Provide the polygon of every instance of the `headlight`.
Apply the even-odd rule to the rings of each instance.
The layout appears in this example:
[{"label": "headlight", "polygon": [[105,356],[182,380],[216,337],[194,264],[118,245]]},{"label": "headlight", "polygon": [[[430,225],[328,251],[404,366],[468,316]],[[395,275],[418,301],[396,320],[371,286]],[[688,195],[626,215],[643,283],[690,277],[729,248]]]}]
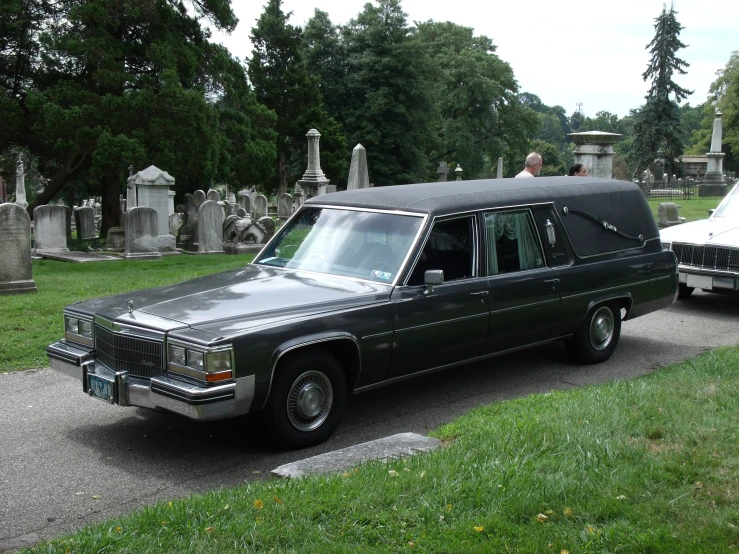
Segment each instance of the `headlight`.
[{"label": "headlight", "polygon": [[86,319],[70,314],[64,314],[64,337],[69,340],[91,346],[93,346],[93,327],[91,319]]},{"label": "headlight", "polygon": [[169,371],[191,377],[206,382],[215,382],[232,378],[232,347],[222,347],[215,350],[169,343],[168,348],[168,367]]}]

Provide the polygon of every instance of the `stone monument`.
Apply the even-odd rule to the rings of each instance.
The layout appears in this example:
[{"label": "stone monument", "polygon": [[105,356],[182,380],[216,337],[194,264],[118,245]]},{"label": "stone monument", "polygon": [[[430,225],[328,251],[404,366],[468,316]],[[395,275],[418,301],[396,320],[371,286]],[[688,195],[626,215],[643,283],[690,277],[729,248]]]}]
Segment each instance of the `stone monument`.
[{"label": "stone monument", "polygon": [[448,165],[446,161],[441,161],[438,166],[436,170],[437,176],[438,174],[437,182],[446,182],[449,171]]},{"label": "stone monument", "polygon": [[[157,212],[158,251],[171,251],[175,249],[175,237],[169,234],[169,187],[174,186],[175,179],[166,172],[153,165],[128,177],[127,185],[129,192],[133,190],[136,203],[132,206],[141,207],[148,207],[153,209]],[[131,206],[127,199],[127,204],[130,210]]]},{"label": "stone monument", "polygon": [[0,267],[0,295],[4,295],[37,292],[36,284],[32,277],[30,219],[25,209],[14,203],[5,203],[0,205]]},{"label": "stone monument", "polygon": [[[308,140],[308,166],[302,178],[298,183],[302,189],[306,199],[321,195],[326,193],[326,187],[329,183],[320,166],[320,152],[319,145],[320,133],[315,129],[310,129],[306,136]],[[253,216],[258,219],[256,212]]]},{"label": "stone monument", "polygon": [[716,111],[713,127],[710,151],[706,154],[707,160],[707,169],[700,187],[699,188],[699,196],[724,196],[728,185],[726,184],[723,173],[723,159],[726,155],[721,151],[722,145],[722,112]]},{"label": "stone monument", "polygon": [[350,190],[364,188],[369,188],[369,180],[367,164],[366,151],[364,147],[360,144],[357,144],[352,152],[351,162],[347,187],[347,190]]},{"label": "stone monument", "polygon": [[35,250],[38,255],[47,252],[68,252],[66,227],[67,225],[67,207],[55,205],[43,205],[35,207],[33,211],[34,240]]},{"label": "stone monument", "polygon": [[576,146],[575,155],[575,162],[588,166],[590,176],[604,178],[608,179],[612,178],[612,170],[614,151],[613,145],[621,138],[622,134],[611,133],[599,131],[586,131],[588,132],[570,133],[569,135]]}]

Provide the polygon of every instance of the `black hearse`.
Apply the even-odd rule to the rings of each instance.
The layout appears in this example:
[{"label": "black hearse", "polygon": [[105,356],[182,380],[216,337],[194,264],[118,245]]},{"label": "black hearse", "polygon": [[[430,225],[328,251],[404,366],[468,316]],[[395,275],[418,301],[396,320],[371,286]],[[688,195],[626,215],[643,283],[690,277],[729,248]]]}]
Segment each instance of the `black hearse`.
[{"label": "black hearse", "polygon": [[629,182],[580,177],[561,177],[433,183],[353,190],[309,198],[249,265],[184,283],[72,304],[64,310],[64,339],[47,347],[52,367],[76,376],[84,392],[115,404],[165,410],[203,421],[262,411],[273,435],[285,446],[301,447],[327,439],[338,426],[348,395],[426,373],[561,339],[580,363],[604,362],[617,346],[622,322],[665,307],[674,301],[678,285],[675,255],[662,249],[657,225],[638,187]]}]

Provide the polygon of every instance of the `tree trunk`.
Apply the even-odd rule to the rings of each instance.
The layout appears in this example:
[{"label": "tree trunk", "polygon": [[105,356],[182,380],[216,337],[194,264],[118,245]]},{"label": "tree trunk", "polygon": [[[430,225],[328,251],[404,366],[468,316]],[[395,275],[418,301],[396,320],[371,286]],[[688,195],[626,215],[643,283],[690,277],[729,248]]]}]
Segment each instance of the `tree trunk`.
[{"label": "tree trunk", "polygon": [[80,153],[73,152],[68,155],[63,165],[45,187],[42,193],[38,195],[34,201],[27,207],[27,212],[32,219],[34,208],[40,205],[46,205],[64,186],[67,182],[87,161],[91,149],[87,149]]},{"label": "tree trunk", "polygon": [[286,155],[283,151],[278,156],[278,198],[280,194],[287,193],[288,186],[287,183],[286,158]]},{"label": "tree trunk", "polygon": [[121,193],[120,180],[117,170],[113,167],[108,167],[101,181],[102,197],[101,205],[102,217],[100,231],[100,238],[106,237],[109,229],[119,225],[121,212],[119,203]]}]

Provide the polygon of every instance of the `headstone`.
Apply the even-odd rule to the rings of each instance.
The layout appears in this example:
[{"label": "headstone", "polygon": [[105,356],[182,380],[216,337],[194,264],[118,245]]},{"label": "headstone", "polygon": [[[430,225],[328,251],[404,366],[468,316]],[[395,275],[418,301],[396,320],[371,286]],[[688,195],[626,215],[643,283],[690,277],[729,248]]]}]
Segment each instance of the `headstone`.
[{"label": "headstone", "polygon": [[[302,178],[298,183],[304,191],[306,199],[314,197],[325,193],[326,186],[329,182],[322,170],[320,166],[320,152],[319,145],[320,133],[315,129],[310,129],[306,135],[308,142],[308,166]],[[255,213],[255,218],[259,217]]]},{"label": "headstone", "polygon": [[223,215],[223,219],[226,220],[224,219],[230,215],[231,215],[230,210],[230,206],[227,202],[218,200],[217,203],[221,208]]},{"label": "headstone", "polygon": [[263,226],[266,231],[266,235],[264,241],[265,243],[272,238],[275,232],[276,226],[274,220],[267,216],[258,219],[256,222]]},{"label": "headstone", "polygon": [[223,253],[223,216],[222,209],[217,202],[211,200],[207,200],[199,207],[198,218],[198,253]]},{"label": "headstone", "polygon": [[290,218],[293,212],[293,198],[290,194],[284,193],[279,196],[277,206],[277,217],[282,220],[286,220]]},{"label": "headstone", "polygon": [[347,190],[365,188],[369,188],[369,181],[367,164],[366,151],[364,147],[360,144],[357,144],[353,150],[352,153]]},{"label": "headstone", "polygon": [[205,192],[201,190],[196,190],[193,194],[193,200],[197,208],[198,206],[198,209],[200,205],[207,200]]},{"label": "headstone", "polygon": [[125,242],[123,259],[151,260],[160,260],[162,256],[158,249],[158,215],[155,209],[148,207],[134,207],[126,213]]},{"label": "headstone", "polygon": [[504,158],[500,157],[498,158],[497,169],[496,178],[499,179],[503,178],[503,159]]},{"label": "headstone", "polygon": [[66,230],[67,220],[67,210],[66,206],[42,205],[33,209],[33,216],[35,249],[38,254],[47,251],[57,252],[62,251],[68,251]]},{"label": "headstone", "polygon": [[30,219],[25,209],[14,203],[5,203],[0,205],[0,295],[4,295],[37,292],[36,284],[32,277],[30,226]]},{"label": "headstone", "polygon": [[436,172],[438,176],[437,182],[446,182],[448,176],[449,170],[448,165],[446,161],[441,161],[438,166]]},{"label": "headstone", "polygon": [[243,208],[238,208],[236,214],[238,217],[242,218],[247,216],[248,215],[247,211]]},{"label": "headstone", "polygon": [[211,200],[217,202],[222,200],[218,191],[213,189],[209,189],[207,192],[206,196],[206,200]]},{"label": "headstone", "polygon": [[250,195],[246,192],[242,191],[238,193],[237,201],[238,205],[245,210],[247,214],[252,214],[252,204]]},{"label": "headstone", "polygon": [[65,210],[65,229],[67,240],[71,240],[72,236],[72,208],[68,206],[63,206]]},{"label": "headstone", "polygon": [[171,215],[175,213],[175,195],[176,195],[175,191],[169,189],[168,194],[168,214]]},{"label": "headstone", "polygon": [[159,238],[158,243],[158,248],[164,250],[175,250],[175,238],[169,234],[169,187],[174,186],[176,180],[165,171],[152,165],[147,168],[133,175],[128,178],[128,187],[134,186],[136,190],[137,206],[153,208],[157,214],[157,229]]},{"label": "headstone", "polygon": [[24,164],[23,166],[22,156],[18,154],[16,165],[16,180],[15,203],[16,204],[24,209],[28,207],[28,203],[26,199]]},{"label": "headstone", "polygon": [[255,196],[253,203],[253,217],[258,220],[262,217],[267,216],[268,210],[268,202],[267,198],[263,195],[260,194]]},{"label": "headstone", "polygon": [[667,203],[660,203],[658,206],[658,227],[662,228],[680,224],[685,222],[685,218],[679,216],[679,206],[673,203],[669,202]]},{"label": "headstone", "polygon": [[169,230],[171,235],[177,236],[179,231],[183,224],[183,214],[179,213],[174,213],[169,215]]},{"label": "headstone", "polygon": [[94,209],[88,206],[84,206],[76,209],[74,214],[78,239],[89,239],[97,237],[97,232],[95,228]]}]

